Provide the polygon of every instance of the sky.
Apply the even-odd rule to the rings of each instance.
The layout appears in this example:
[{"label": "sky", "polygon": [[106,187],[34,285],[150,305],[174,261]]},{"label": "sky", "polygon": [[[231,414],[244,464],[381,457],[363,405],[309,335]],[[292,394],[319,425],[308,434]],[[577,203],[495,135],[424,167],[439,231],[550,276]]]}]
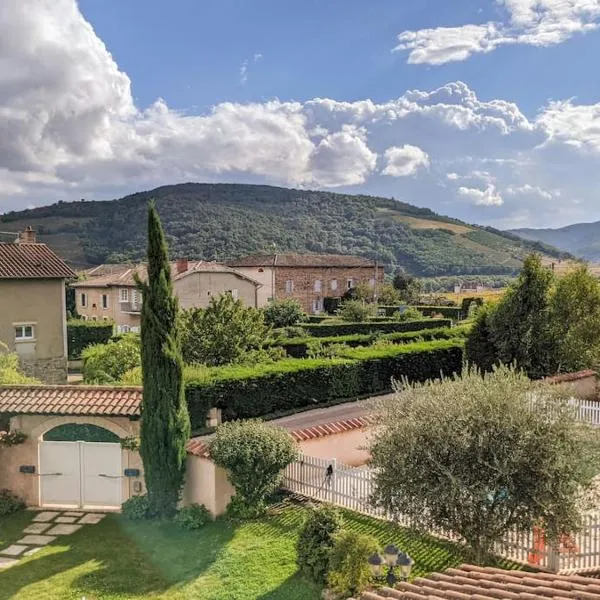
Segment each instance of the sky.
[{"label": "sky", "polygon": [[0,213],[64,200],[109,199],[163,185],[189,181],[254,183],[388,196],[472,222],[504,228],[561,226],[574,222],[600,220],[600,79],[595,58],[600,55],[600,0],[305,0],[298,2],[267,0],[120,0],[0,0]]}]

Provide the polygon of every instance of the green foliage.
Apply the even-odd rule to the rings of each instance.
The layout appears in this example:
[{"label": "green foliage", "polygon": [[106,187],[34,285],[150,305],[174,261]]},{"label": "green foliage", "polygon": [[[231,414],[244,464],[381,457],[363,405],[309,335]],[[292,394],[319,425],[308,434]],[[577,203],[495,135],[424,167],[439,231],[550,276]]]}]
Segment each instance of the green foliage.
[{"label": "green foliage", "polygon": [[108,384],[120,382],[127,372],[141,365],[140,340],[138,334],[126,334],[121,336],[116,340],[109,340],[108,343],[91,345],[85,348],[82,353],[84,381],[88,384]]},{"label": "green foliage", "polygon": [[328,297],[323,298],[323,308],[325,312],[330,315],[336,314],[340,306],[341,302],[341,298],[335,297]]},{"label": "green foliage", "polygon": [[[420,280],[424,294],[454,292],[455,286],[465,283],[465,277],[461,276],[444,276],[440,277],[422,278]],[[516,280],[514,276],[496,275],[492,276],[474,275],[469,275],[468,280],[474,284],[483,286],[494,289],[499,289],[507,287]]]},{"label": "green foliage", "polygon": [[476,366],[481,370],[485,372],[491,371],[494,365],[498,364],[497,351],[494,341],[492,325],[494,307],[485,304],[478,312],[466,341],[465,348],[465,359],[471,364]]},{"label": "green foliage", "polygon": [[68,354],[69,359],[76,360],[80,358],[84,349],[91,345],[108,343],[113,335],[114,329],[114,324],[103,321],[88,321],[72,319],[67,322],[67,332]]},{"label": "green foliage", "polygon": [[19,445],[23,443],[27,440],[27,436],[24,432],[16,430],[9,431],[0,431],[0,446],[12,446]]},{"label": "green foliage", "polygon": [[[409,308],[419,311],[420,318],[427,317],[433,317],[437,315],[442,315],[442,317],[456,321],[460,320],[464,318],[461,307],[451,306],[414,305]],[[395,306],[391,305],[379,306],[380,310],[384,310],[387,316],[395,316],[401,307],[398,305]]]},{"label": "green foliage", "polygon": [[183,380],[183,367],[177,323],[178,308],[171,281],[171,268],[162,228],[155,206],[151,203],[148,213],[148,233],[147,258],[148,282],[142,282],[138,277],[136,282],[143,294],[144,299],[141,316],[141,345],[143,390],[140,452],[143,462],[148,497],[149,513],[157,517],[171,517],[175,512],[184,478],[186,463],[186,446],[190,433],[190,422],[186,404]]},{"label": "green foliage", "polygon": [[196,503],[180,508],[175,515],[174,522],[183,529],[190,530],[196,530],[203,527],[213,520],[211,514],[205,506]]},{"label": "green foliage", "polygon": [[[401,270],[400,270],[395,273],[392,282],[392,286],[397,292],[399,297],[399,301],[408,304],[418,304],[420,296],[422,292],[422,286],[420,281],[412,276]],[[383,304],[387,304],[387,302],[380,301]]]},{"label": "green foliage", "polygon": [[393,316],[395,320],[400,322],[413,321],[419,320],[424,318],[423,314],[413,306],[409,306],[403,310],[395,312]]},{"label": "green foliage", "polygon": [[375,475],[374,503],[392,514],[406,515],[416,526],[429,530],[439,528],[452,532],[464,539],[473,551],[476,562],[482,562],[496,543],[510,530],[528,531],[541,522],[551,540],[563,533],[569,533],[579,524],[580,512],[584,507],[583,496],[597,470],[599,434],[577,420],[576,412],[568,405],[569,391],[545,382],[530,382],[524,374],[505,366],[484,375],[472,368],[459,377],[420,385],[404,383],[393,400],[381,402],[376,418],[381,425],[372,440],[370,448]]},{"label": "green foliage", "polygon": [[276,328],[291,327],[303,320],[304,315],[303,310],[299,302],[294,299],[284,299],[270,302],[268,306],[263,309],[264,319],[265,324],[269,327]]},{"label": "green foliage", "polygon": [[363,300],[355,299],[357,300],[345,300],[340,306],[337,312],[338,316],[345,322],[354,323],[366,321],[370,317],[375,314],[375,309],[374,305],[365,303]]},{"label": "green foliage", "polygon": [[206,309],[196,308],[181,311],[179,328],[181,332],[183,357],[186,363],[198,363],[213,366],[242,362],[248,351],[261,348],[267,340],[269,329],[265,324],[263,311],[250,307],[245,307],[242,301],[234,298],[230,293],[224,293],[217,298],[212,297],[209,305]]},{"label": "green foliage", "polygon": [[34,384],[39,383],[36,379],[26,376],[20,369],[18,354],[9,352],[7,347],[4,343],[0,342],[0,385],[17,385]]},{"label": "green foliage", "polygon": [[329,587],[343,598],[361,594],[370,585],[372,578],[368,558],[379,550],[379,545],[377,539],[370,535],[349,531],[344,531],[337,535],[329,560],[330,568],[328,579]]},{"label": "green foliage", "polygon": [[261,514],[266,506],[266,501],[279,484],[283,470],[297,457],[297,450],[293,440],[287,431],[255,420],[226,423],[219,426],[209,444],[210,455],[215,464],[225,469],[236,492],[236,504],[244,506],[246,510],[255,515]]},{"label": "green foliage", "polygon": [[150,509],[148,496],[144,494],[144,495],[133,496],[131,497],[121,505],[121,513],[123,517],[129,520],[142,520],[150,518]]},{"label": "green foliage", "polygon": [[403,301],[402,294],[391,284],[384,284],[378,288],[377,302],[381,305],[400,305]]},{"label": "green foliage", "polygon": [[416,321],[399,322],[395,321],[386,321],[382,322],[372,321],[365,322],[341,323],[302,324],[301,327],[306,334],[316,337],[328,337],[357,334],[388,333],[414,331],[418,331],[443,327],[450,327],[451,323],[449,319],[420,319]]},{"label": "green foliage", "polygon": [[7,489],[0,489],[0,518],[24,509],[26,505],[22,499],[11,491]]},{"label": "green foliage", "polygon": [[461,312],[464,318],[469,318],[469,313],[473,308],[473,306],[479,308],[484,305],[484,299],[480,297],[464,297],[461,302]]},{"label": "green foliage", "polygon": [[[499,231],[474,228],[483,235],[456,234],[443,229],[447,224],[460,222],[396,200],[319,191],[295,190],[266,186],[223,184],[190,184],[163,187],[132,195],[113,202],[65,202],[18,213],[9,213],[2,216],[2,221],[12,223],[22,229],[35,218],[48,233],[70,234],[76,242],[68,245],[66,259],[93,264],[116,261],[141,261],[146,243],[143,222],[147,202],[155,198],[158,210],[164,221],[172,252],[178,255],[218,261],[264,251],[274,244],[282,251],[352,254],[376,259],[387,265],[404,265],[412,274],[426,276],[468,274],[514,274],[520,266],[519,258],[532,251],[532,243]],[[407,216],[426,220],[436,228],[423,229],[413,228],[402,218]],[[558,250],[548,250],[558,256]]]},{"label": "green foliage", "polygon": [[326,583],[329,570],[329,559],[335,540],[335,535],[340,532],[342,525],[342,519],[339,511],[328,505],[321,505],[309,509],[297,542],[297,560],[300,571],[309,579],[321,585]]},{"label": "green foliage", "polygon": [[277,340],[283,340],[293,338],[301,337],[305,335],[305,331],[302,327],[297,326],[293,327],[288,327],[274,330],[271,335],[272,339]]}]

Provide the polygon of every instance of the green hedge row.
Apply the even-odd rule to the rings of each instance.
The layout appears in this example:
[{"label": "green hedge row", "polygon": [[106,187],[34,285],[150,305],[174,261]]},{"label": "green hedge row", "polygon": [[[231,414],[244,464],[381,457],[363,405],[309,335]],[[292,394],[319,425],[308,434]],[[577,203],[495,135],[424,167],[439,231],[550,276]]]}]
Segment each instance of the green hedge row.
[{"label": "green hedge row", "polygon": [[99,321],[69,320],[67,323],[67,334],[68,356],[69,360],[78,360],[81,356],[81,352],[87,347],[94,344],[104,344],[108,342],[113,335],[114,330],[114,326],[111,322]]},{"label": "green hedge row", "polygon": [[[441,315],[446,318],[454,320],[459,320],[463,318],[463,312],[461,307],[455,306],[439,306],[418,305],[410,307],[416,309],[426,317],[430,317],[434,315]],[[387,316],[391,316],[401,308],[400,306],[380,306],[379,308],[384,310]]]},{"label": "green hedge row", "polygon": [[221,407],[224,421],[264,416],[277,412],[294,410],[344,399],[352,399],[392,391],[392,378],[399,379],[405,376],[412,381],[422,381],[461,371],[463,358],[463,340],[452,339],[377,348],[349,348],[347,357],[332,359],[289,359],[275,363],[258,365],[253,367],[232,366],[199,371],[196,379],[189,372],[186,380],[186,395],[193,430],[204,429],[208,410],[212,407]]},{"label": "green hedge row", "polygon": [[401,322],[395,321],[374,322],[344,323],[302,324],[300,325],[306,332],[308,336],[319,337],[327,337],[347,335],[377,333],[377,332],[386,333],[417,331],[442,327],[449,327],[452,322],[448,319],[423,319],[419,320]]},{"label": "green hedge row", "polygon": [[384,340],[396,344],[413,342],[418,340],[427,341],[438,339],[466,338],[470,330],[469,326],[461,325],[453,328],[443,327],[419,331],[399,332],[388,334],[375,333],[371,334],[359,334],[343,336],[336,336],[317,338],[312,337],[300,338],[292,338],[275,342],[269,345],[283,347],[289,357],[298,358],[305,358],[308,354],[311,346],[318,342],[324,346],[335,344],[342,344],[352,347],[370,346],[377,341]]}]

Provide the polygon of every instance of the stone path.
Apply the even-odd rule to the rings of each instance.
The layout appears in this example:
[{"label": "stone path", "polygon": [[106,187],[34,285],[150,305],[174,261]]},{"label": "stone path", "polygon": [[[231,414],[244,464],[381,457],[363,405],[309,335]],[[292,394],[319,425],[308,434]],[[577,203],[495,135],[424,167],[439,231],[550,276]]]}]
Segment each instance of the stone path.
[{"label": "stone path", "polygon": [[85,525],[93,525],[98,523],[105,517],[105,513],[99,513],[72,511],[61,512],[57,511],[41,511],[36,514],[31,523],[23,531],[23,537],[13,544],[0,550],[0,570],[18,563],[19,558],[31,556],[61,536],[73,534]]}]

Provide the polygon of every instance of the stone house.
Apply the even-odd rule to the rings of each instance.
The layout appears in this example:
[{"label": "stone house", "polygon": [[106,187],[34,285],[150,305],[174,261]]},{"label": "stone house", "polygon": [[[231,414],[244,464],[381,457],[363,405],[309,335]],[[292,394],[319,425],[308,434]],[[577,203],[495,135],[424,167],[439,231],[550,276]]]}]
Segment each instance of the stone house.
[{"label": "stone house", "polygon": [[19,354],[22,369],[25,373],[47,383],[67,383],[66,291],[64,282],[76,276],[66,263],[44,244],[36,242],[35,233],[29,226],[14,243],[0,243],[0,341],[7,346],[9,351]]},{"label": "stone house", "polygon": [[[136,272],[142,279],[146,278],[146,265],[113,264],[96,267],[83,273],[80,280],[72,284],[76,294],[76,309],[81,318],[93,320],[110,320],[115,322],[118,332],[139,331],[142,300],[141,294],[137,288],[133,277]],[[174,290],[181,308],[206,307],[212,297],[229,291],[235,298],[240,298],[246,306],[257,307],[260,282],[219,263],[181,259],[172,263],[172,273]]]},{"label": "stone house", "polygon": [[384,269],[374,261],[360,257],[342,255],[320,254],[265,254],[244,257],[236,260],[229,261],[228,265],[247,276],[257,280],[262,284],[259,294],[259,305],[264,306],[270,301],[291,298],[296,299],[307,313],[321,313],[324,309],[324,297],[340,298],[350,289],[361,283],[372,287],[375,295],[384,281]]}]

